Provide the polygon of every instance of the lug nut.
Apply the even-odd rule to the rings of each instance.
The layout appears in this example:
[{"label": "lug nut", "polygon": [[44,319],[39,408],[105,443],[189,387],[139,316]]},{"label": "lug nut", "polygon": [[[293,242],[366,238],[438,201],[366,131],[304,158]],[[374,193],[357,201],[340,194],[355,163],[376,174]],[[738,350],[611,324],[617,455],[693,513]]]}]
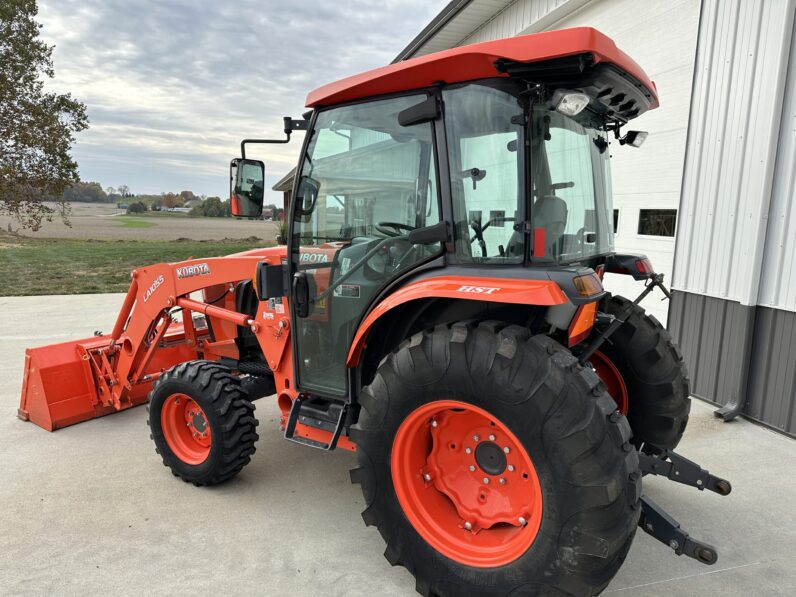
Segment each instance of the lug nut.
[{"label": "lug nut", "polygon": [[432,478],[430,474],[429,473],[425,473],[423,476],[423,477],[426,482],[430,482]]},{"label": "lug nut", "polygon": [[510,448],[507,446],[503,448],[504,453],[508,454],[509,452],[510,454]]},{"label": "lug nut", "polygon": [[513,472],[515,469],[514,465],[509,464],[507,467],[507,468],[509,472]]},{"label": "lug nut", "polygon": [[485,484],[489,484],[490,481],[488,477],[484,477],[483,479],[483,483]]},{"label": "lug nut", "polygon": [[473,441],[477,442],[480,441],[480,436],[476,434],[477,435],[473,435]]},{"label": "lug nut", "polygon": [[505,478],[500,477],[499,482],[501,485],[505,485],[506,483],[506,482]]},{"label": "lug nut", "polygon": [[495,441],[496,437],[494,434],[490,434],[489,436],[489,440],[491,441]]},{"label": "lug nut", "polygon": [[474,465],[470,465],[469,468],[470,471],[473,472],[477,469],[476,468]]},{"label": "lug nut", "polygon": [[472,529],[472,524],[469,522],[465,522],[464,524],[464,528],[469,531]]},{"label": "lug nut", "polygon": [[527,525],[527,522],[525,518],[524,517],[520,517],[519,516],[518,521],[521,526],[523,526]]},{"label": "lug nut", "polygon": [[469,447],[465,449],[465,453],[469,455],[473,451]]}]

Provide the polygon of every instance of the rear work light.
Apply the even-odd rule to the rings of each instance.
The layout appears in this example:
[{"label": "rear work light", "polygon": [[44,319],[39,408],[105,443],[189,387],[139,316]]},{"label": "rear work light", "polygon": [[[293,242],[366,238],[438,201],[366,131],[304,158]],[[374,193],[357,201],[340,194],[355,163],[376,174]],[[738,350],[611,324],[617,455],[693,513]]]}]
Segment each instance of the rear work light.
[{"label": "rear work light", "polygon": [[603,287],[599,276],[594,272],[582,275],[573,278],[573,283],[579,295],[585,297],[590,297],[603,291]]},{"label": "rear work light", "polygon": [[564,89],[557,89],[553,95],[552,102],[556,111],[567,116],[574,116],[580,113],[588,106],[590,99],[588,95],[580,92]]}]

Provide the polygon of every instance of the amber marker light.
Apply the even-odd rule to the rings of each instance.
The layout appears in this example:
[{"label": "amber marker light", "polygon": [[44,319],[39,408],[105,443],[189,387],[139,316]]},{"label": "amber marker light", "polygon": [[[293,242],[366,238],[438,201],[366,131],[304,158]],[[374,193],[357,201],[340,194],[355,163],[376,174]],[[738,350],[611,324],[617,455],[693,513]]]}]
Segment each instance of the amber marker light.
[{"label": "amber marker light", "polygon": [[603,291],[603,286],[597,274],[593,272],[588,274],[578,276],[572,279],[578,294],[584,297],[592,296]]}]

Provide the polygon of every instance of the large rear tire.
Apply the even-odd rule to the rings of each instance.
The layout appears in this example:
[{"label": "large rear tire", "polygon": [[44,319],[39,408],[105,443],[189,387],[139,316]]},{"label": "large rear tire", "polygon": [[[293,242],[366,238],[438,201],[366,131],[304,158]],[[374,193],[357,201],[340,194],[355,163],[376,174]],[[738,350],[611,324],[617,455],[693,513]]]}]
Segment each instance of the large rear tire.
[{"label": "large rear tire", "polygon": [[163,373],[154,384],[149,396],[149,424],[156,451],[175,475],[198,486],[218,484],[236,475],[250,460],[255,451],[257,421],[254,415],[254,408],[241,384],[240,378],[233,376],[228,368],[211,361],[190,361],[176,366]]},{"label": "large rear tire", "polygon": [[681,353],[669,334],[654,317],[645,313],[644,309],[623,297],[610,295],[601,301],[600,310],[611,315],[619,316],[632,306],[630,315],[619,329],[605,341],[600,350],[616,367],[627,390],[627,415],[633,434],[633,441],[636,446],[651,454],[660,454],[677,446],[684,433],[690,413],[690,392],[686,366]]},{"label": "large rear tire", "polygon": [[360,395],[362,411],[350,434],[358,446],[358,468],[352,471],[352,481],[361,484],[367,506],[362,515],[367,525],[376,525],[387,544],[385,556],[392,565],[403,565],[415,576],[417,591],[423,595],[505,595],[592,596],[603,590],[623,562],[637,528],[641,479],[637,454],[630,442],[630,428],[592,369],[581,367],[571,353],[546,336],[529,337],[527,329],[493,322],[453,324],[414,335],[382,361],[371,384]]}]

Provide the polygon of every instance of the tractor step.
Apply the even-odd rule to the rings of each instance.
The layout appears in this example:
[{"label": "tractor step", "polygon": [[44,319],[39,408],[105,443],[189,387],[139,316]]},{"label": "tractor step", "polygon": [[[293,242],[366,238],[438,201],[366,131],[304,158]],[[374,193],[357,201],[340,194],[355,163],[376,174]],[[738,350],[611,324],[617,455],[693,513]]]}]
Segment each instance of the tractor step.
[{"label": "tractor step", "polygon": [[[316,400],[300,394],[293,402],[286,426],[284,437],[289,440],[307,446],[328,451],[334,450],[345,425],[348,409],[348,405],[344,403]],[[309,438],[296,435],[297,423],[332,433],[331,439],[328,444]]]},{"label": "tractor step", "polygon": [[639,526],[650,535],[671,548],[678,555],[685,555],[707,565],[712,565],[716,563],[718,556],[716,549],[710,545],[691,538],[688,533],[681,528],[679,523],[659,506],[650,498],[646,496],[640,498],[642,511],[639,521]]},{"label": "tractor step", "polygon": [[673,481],[694,487],[701,491],[707,489],[723,496],[728,495],[732,489],[731,483],[724,479],[714,476],[694,462],[674,452],[668,452],[664,458],[657,457],[640,452],[639,456],[641,473],[664,476]]}]

